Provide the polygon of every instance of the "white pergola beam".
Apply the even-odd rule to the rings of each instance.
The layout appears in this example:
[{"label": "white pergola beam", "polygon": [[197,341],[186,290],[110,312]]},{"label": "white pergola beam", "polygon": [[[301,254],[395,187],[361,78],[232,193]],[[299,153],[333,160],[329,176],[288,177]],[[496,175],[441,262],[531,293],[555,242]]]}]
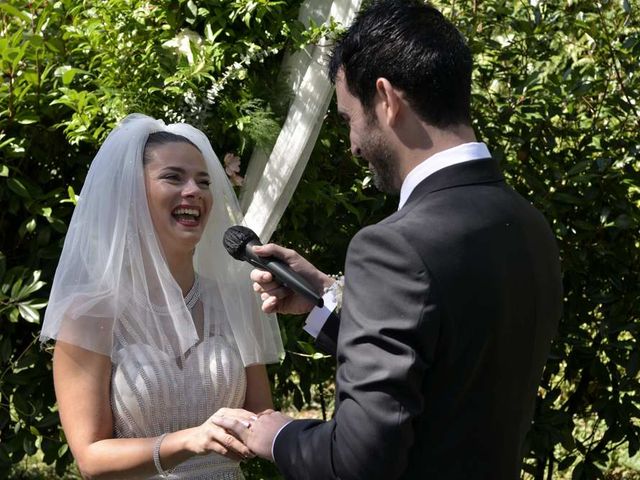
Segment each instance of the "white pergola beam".
[{"label": "white pergola beam", "polygon": [[[327,63],[329,48],[324,42],[287,57],[283,63],[283,71],[287,72],[291,89],[295,94],[286,119],[272,151],[268,154],[257,149],[253,152],[246,174],[246,181],[241,194],[241,206],[245,216],[244,223],[255,231],[263,242],[267,242],[276,228],[299,182],[315,144],[334,89],[327,76]],[[300,8],[299,19],[308,26],[312,18],[316,24],[328,23],[331,17],[340,24],[348,26],[359,8],[360,0],[307,0]]]}]

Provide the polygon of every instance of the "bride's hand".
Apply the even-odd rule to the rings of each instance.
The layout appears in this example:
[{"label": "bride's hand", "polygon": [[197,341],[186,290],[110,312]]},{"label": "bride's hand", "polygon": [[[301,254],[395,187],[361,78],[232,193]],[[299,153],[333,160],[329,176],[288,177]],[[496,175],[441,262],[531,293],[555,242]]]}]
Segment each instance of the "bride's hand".
[{"label": "bride's hand", "polygon": [[[255,456],[244,444],[233,435],[223,428],[212,423],[213,415],[200,426],[189,429],[189,434],[185,440],[185,446],[188,451],[198,455],[203,455],[214,452],[234,460],[239,461],[252,458]],[[222,408],[214,416],[224,416],[226,411],[228,413],[233,412],[233,417],[240,422],[245,422],[248,427],[250,418],[255,414],[239,409],[226,409]]]}]

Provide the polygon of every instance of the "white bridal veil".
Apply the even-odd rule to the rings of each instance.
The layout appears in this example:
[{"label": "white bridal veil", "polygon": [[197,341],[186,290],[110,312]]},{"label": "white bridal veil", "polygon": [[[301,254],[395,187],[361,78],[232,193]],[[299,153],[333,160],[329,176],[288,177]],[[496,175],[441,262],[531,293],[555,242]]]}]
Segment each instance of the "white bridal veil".
[{"label": "white bridal veil", "polygon": [[134,114],[125,118],[109,135],[92,162],[70,223],[59,264],[55,276],[41,334],[41,340],[58,339],[112,357],[114,323],[124,317],[139,324],[143,343],[155,346],[173,356],[182,355],[198,341],[198,334],[179,287],[170,272],[155,234],[146,199],[142,159],[144,147],[150,133],[164,130],[185,137],[196,145],[204,156],[210,174],[213,205],[208,224],[194,254],[194,267],[200,277],[212,280],[218,286],[220,296],[244,364],[277,362],[284,352],[275,315],[262,314],[258,300],[250,285],[248,264],[237,261],[228,255],[222,244],[223,234],[228,227],[242,222],[239,204],[225,173],[208,140],[202,132],[187,124],[166,125],[161,121],[139,114]]}]

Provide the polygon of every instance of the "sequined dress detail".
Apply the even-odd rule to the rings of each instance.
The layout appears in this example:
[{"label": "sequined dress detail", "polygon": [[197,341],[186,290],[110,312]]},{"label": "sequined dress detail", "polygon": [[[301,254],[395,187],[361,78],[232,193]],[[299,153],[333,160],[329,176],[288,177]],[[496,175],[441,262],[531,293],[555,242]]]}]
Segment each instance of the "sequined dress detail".
[{"label": "sequined dress detail", "polygon": [[[172,432],[201,425],[221,407],[240,408],[244,404],[246,385],[245,371],[221,302],[217,300],[217,291],[210,286],[204,288],[201,298],[191,310],[193,318],[201,320],[200,341],[184,355],[171,355],[153,346],[141,343],[140,323],[133,321],[126,315],[117,322],[114,334],[114,353],[112,357],[111,401],[114,423],[114,435],[118,438],[133,438],[156,437],[166,432]],[[215,453],[192,457],[174,468],[169,478],[197,480],[203,479],[222,480],[237,480],[243,478],[238,464]],[[164,478],[157,475],[151,479]]]}]

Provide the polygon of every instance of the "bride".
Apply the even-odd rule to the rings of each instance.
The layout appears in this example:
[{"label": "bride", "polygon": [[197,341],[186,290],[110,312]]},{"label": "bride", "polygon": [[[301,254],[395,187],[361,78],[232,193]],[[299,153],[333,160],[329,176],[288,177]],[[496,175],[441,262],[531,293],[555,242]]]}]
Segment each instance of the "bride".
[{"label": "bride", "polygon": [[222,247],[222,237],[226,228],[241,221],[236,197],[204,133],[186,124],[168,124],[136,113],[123,120],[106,139],[91,165],[65,240],[41,334],[41,341],[55,340],[53,363],[54,382],[61,421],[70,448],[84,477],[97,478],[242,479],[239,462],[253,454],[235,438],[209,420],[220,408],[243,408],[256,413],[273,407],[264,363],[278,362],[283,352],[276,319],[263,314],[249,284],[246,265],[231,258]]}]

